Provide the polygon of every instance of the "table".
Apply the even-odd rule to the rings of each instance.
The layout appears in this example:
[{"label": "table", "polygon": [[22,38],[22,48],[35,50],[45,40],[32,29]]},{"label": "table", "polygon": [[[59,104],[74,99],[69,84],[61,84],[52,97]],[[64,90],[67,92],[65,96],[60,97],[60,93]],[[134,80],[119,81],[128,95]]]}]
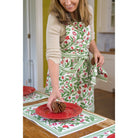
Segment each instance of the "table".
[{"label": "table", "polygon": [[[28,120],[27,118],[23,117],[23,138],[39,138],[37,137],[44,138],[57,138],[57,137],[49,132],[42,128],[32,121]],[[81,130],[74,133],[68,134],[70,135],[63,136],[60,138],[77,138],[81,137],[85,135],[87,135],[91,133],[107,127],[112,125],[115,124],[115,121],[108,118],[104,121],[94,125]],[[43,102],[48,100],[46,99],[45,99],[31,103],[27,103],[23,105],[25,106],[38,103]],[[95,112],[94,114],[96,114]]]}]

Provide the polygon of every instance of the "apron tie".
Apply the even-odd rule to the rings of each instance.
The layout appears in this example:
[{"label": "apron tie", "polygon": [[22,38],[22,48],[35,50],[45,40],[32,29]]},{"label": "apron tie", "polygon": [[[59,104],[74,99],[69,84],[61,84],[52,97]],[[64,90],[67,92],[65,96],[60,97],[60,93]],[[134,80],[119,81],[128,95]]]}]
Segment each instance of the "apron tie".
[{"label": "apron tie", "polygon": [[85,60],[89,58],[89,56],[87,55],[82,55],[70,54],[66,53],[68,54],[62,53],[62,57],[71,58],[79,58],[79,60],[77,64],[75,65],[74,69],[67,69],[61,66],[59,67],[64,71],[65,71],[69,73],[73,73],[77,72],[77,71],[85,61]]}]

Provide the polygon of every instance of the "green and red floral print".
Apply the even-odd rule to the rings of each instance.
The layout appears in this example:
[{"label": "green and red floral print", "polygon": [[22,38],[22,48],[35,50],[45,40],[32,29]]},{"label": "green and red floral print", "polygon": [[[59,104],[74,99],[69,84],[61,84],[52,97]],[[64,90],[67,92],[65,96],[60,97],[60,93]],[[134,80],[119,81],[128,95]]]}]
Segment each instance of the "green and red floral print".
[{"label": "green and red floral print", "polygon": [[[66,102],[76,103],[82,107],[83,108],[90,111],[94,112],[94,86],[96,83],[96,76],[102,79],[102,80],[106,80],[107,79],[107,75],[105,71],[103,69],[91,64],[89,53],[89,48],[90,42],[92,39],[91,31],[90,26],[86,26],[81,22],[75,22],[71,25],[66,25],[66,36],[64,41],[60,44],[61,52],[62,57],[61,57],[59,65],[59,85],[60,91],[62,96]],[[48,71],[47,75],[46,88],[45,93],[49,95],[52,91],[51,83],[51,79]]]}]

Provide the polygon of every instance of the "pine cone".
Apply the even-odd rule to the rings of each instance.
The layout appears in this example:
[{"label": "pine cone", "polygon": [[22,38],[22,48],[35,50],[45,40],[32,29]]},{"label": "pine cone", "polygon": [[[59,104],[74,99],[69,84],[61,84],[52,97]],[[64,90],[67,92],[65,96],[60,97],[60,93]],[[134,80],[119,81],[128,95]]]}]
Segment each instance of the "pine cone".
[{"label": "pine cone", "polygon": [[64,111],[66,107],[66,104],[62,102],[56,101],[57,102],[53,102],[51,106],[52,107],[52,111],[55,113],[59,113]]}]

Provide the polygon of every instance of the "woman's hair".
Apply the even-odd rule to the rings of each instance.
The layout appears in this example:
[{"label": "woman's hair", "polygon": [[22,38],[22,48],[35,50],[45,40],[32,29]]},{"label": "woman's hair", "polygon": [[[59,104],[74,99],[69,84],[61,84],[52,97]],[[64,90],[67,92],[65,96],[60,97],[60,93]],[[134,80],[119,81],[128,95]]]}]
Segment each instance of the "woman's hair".
[{"label": "woman's hair", "polygon": [[66,11],[62,5],[61,5],[59,0],[51,0],[49,11],[51,14],[55,15],[60,23],[65,24],[71,23],[73,21],[79,21],[83,22],[87,27],[90,23],[90,16],[92,16],[88,9],[88,4],[87,0],[79,0],[79,3],[77,8],[74,13],[74,15],[75,19],[70,17],[70,13]]}]

